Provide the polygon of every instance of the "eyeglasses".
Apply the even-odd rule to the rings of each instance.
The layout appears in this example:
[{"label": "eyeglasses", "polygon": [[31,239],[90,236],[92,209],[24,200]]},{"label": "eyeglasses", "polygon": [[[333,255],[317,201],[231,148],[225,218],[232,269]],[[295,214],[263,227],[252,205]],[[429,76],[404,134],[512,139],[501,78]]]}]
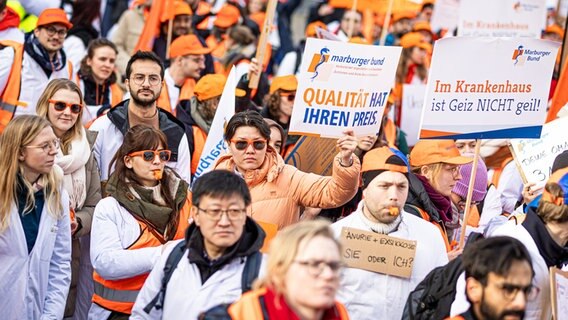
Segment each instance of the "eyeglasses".
[{"label": "eyeglasses", "polygon": [[241,151],[247,149],[251,144],[255,150],[263,150],[266,146],[266,140],[262,139],[253,140],[249,139],[232,139],[231,142],[235,144],[236,149]]},{"label": "eyeglasses", "polygon": [[68,103],[64,101],[49,99],[48,102],[53,104],[55,110],[60,112],[66,110],[64,109],[69,108],[71,112],[75,114],[79,114],[82,110],[83,106],[79,104]]},{"label": "eyeglasses", "polygon": [[56,29],[56,28],[52,26],[49,26],[44,28],[46,31],[48,36],[53,36],[56,34],[61,37],[65,37],[67,35],[68,31],[68,30],[64,28],[62,29]]},{"label": "eyeglasses", "polygon": [[197,207],[196,207],[198,210],[203,212],[212,220],[217,221],[221,220],[223,214],[226,213],[229,220],[237,220],[243,218],[243,213],[247,210],[245,209],[204,209]]},{"label": "eyeglasses", "polygon": [[156,86],[160,84],[161,82],[161,77],[157,75],[153,74],[147,76],[143,74],[136,74],[132,76],[132,81],[137,85],[142,85],[148,77],[148,81],[151,86]]},{"label": "eyeglasses", "polygon": [[295,99],[295,95],[294,93],[291,93],[287,94],[281,94],[279,95],[283,98],[286,98],[289,102],[293,102]]},{"label": "eyeglasses", "polygon": [[40,145],[33,145],[23,146],[26,148],[36,148],[44,150],[42,151],[46,153],[47,153],[52,150],[58,150],[60,146],[60,138],[59,140],[58,138],[51,141],[48,141]]},{"label": "eyeglasses", "polygon": [[161,162],[165,162],[169,161],[171,155],[171,151],[169,150],[141,150],[143,151],[137,151],[129,154],[127,155],[131,157],[140,156],[147,162],[151,162],[156,158],[154,157],[158,156]]},{"label": "eyeglasses", "polygon": [[294,260],[293,262],[308,268],[307,269],[308,273],[313,276],[316,277],[320,276],[323,271],[327,266],[336,276],[345,266],[344,262],[339,261],[330,261],[330,262],[319,260],[308,260],[304,261]]},{"label": "eyeglasses", "polygon": [[455,177],[455,175],[459,175],[461,166],[458,165],[444,164],[443,168],[445,169],[443,170],[450,171]]},{"label": "eyeglasses", "polygon": [[513,300],[515,298],[519,291],[523,292],[523,293],[528,301],[535,300],[540,292],[540,289],[532,284],[527,286],[521,286],[505,283],[501,284],[495,284],[501,291],[505,299],[509,300]]}]

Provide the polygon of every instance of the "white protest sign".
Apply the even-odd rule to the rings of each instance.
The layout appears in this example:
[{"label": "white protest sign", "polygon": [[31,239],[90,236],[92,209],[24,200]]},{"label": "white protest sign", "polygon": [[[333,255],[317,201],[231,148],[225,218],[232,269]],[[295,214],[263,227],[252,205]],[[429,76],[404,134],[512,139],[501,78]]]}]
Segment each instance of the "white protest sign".
[{"label": "white protest sign", "polygon": [[320,27],[316,27],[316,34],[317,38],[335,41],[339,41],[344,42],[336,35]]},{"label": "white protest sign", "polygon": [[510,142],[520,166],[528,181],[536,183],[538,187],[544,186],[551,173],[552,165],[556,156],[566,150],[568,150],[568,137],[566,129],[568,126],[568,118],[564,117],[555,120],[544,125],[542,131],[540,139],[512,139]]},{"label": "white protest sign", "polygon": [[560,270],[555,267],[551,267],[550,270],[551,296],[553,316],[553,319],[558,320],[568,320],[568,304],[564,303],[568,300],[568,272]]},{"label": "white protest sign", "polygon": [[438,30],[445,29],[450,33],[458,27],[459,8],[460,0],[437,0],[434,7],[431,20],[431,27],[432,31],[437,32]]},{"label": "white protest sign", "polygon": [[197,169],[195,175],[195,179],[207,172],[211,171],[214,165],[221,155],[225,154],[228,150],[228,146],[224,139],[224,128],[226,124],[235,113],[235,91],[237,83],[235,68],[232,67],[227,79],[225,86],[216,111]]},{"label": "white protest sign", "polygon": [[298,78],[299,82],[290,123],[289,134],[310,135],[333,138],[341,137],[345,128],[352,128],[358,137],[376,134],[379,128],[389,93],[394,83],[395,74],[400,56],[401,48],[347,43],[312,38],[308,38],[302,58],[301,69]]},{"label": "white protest sign", "polygon": [[460,0],[459,22],[458,29],[458,36],[506,37],[519,37],[540,38],[541,32],[545,27],[546,19],[546,5],[544,0],[525,0],[521,1],[515,0]]},{"label": "white protest sign", "polygon": [[421,122],[420,138],[456,139],[517,138],[539,138],[546,117],[548,96],[553,69],[559,44],[551,41],[523,38],[489,38],[455,37],[442,39],[436,42],[429,75]]},{"label": "white protest sign", "polygon": [[413,85],[409,84],[404,84],[403,87],[402,99],[401,120],[400,127],[403,132],[406,133],[406,139],[409,146],[414,146],[418,140],[418,132],[426,90],[426,85],[420,84]]}]

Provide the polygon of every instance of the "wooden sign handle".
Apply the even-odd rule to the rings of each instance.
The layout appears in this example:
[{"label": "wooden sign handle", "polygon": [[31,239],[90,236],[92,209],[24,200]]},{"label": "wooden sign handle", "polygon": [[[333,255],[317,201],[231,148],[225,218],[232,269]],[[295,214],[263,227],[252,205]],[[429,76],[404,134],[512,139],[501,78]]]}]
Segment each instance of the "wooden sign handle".
[{"label": "wooden sign handle", "polygon": [[268,40],[269,35],[272,29],[275,11],[276,10],[277,0],[269,0],[266,11],[266,15],[262,31],[259,39],[255,58],[257,62],[261,65],[259,72],[256,74],[252,74],[249,83],[249,89],[257,89],[258,85],[263,66],[264,57],[266,53],[266,47]]},{"label": "wooden sign handle", "polygon": [[470,212],[474,185],[476,177],[477,167],[480,155],[481,139],[476,139],[476,145],[473,163],[472,166],[472,170],[469,183],[468,188],[465,207],[464,217],[462,223],[460,238],[459,243],[459,248],[463,248],[464,246],[465,235],[466,233],[467,222],[469,218]]}]

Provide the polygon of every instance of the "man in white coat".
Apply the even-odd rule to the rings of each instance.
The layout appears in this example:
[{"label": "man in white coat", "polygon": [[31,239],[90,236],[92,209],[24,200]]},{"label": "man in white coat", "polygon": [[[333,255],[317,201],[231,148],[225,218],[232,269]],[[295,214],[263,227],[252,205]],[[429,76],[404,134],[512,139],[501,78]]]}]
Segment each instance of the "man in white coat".
[{"label": "man in white coat", "polygon": [[344,270],[337,297],[340,302],[344,303],[351,318],[360,320],[369,319],[401,319],[408,295],[431,270],[448,262],[448,258],[441,234],[432,224],[402,210],[409,190],[408,167],[405,161],[387,146],[369,151],[364,157],[362,166],[363,198],[356,211],[349,216],[333,224],[332,227],[337,237],[341,236],[342,228],[352,228],[382,234],[401,239],[416,241],[416,247],[410,279],[349,267]]},{"label": "man in white coat", "polygon": [[[179,241],[168,246],[148,277],[137,297],[130,319],[197,319],[200,313],[220,304],[229,304],[239,299],[243,290],[243,282],[250,286],[254,277],[245,278],[245,274],[253,274],[258,276],[262,257],[259,251],[264,243],[265,233],[246,213],[250,208],[251,196],[245,181],[235,174],[224,170],[214,170],[200,177],[193,186],[191,215],[195,222],[188,228],[182,247],[178,247]],[[161,290],[162,282],[165,274],[164,269],[169,257],[176,250],[184,250],[177,265],[172,265],[174,269],[165,289]],[[152,301],[160,294],[164,294],[159,301]],[[249,259],[258,263],[249,265]]]},{"label": "man in white coat", "polygon": [[172,153],[167,165],[171,168],[186,181],[190,184],[190,163],[191,159],[188,142],[183,124],[170,113],[161,109],[156,103],[160,94],[164,77],[164,67],[160,59],[152,52],[139,51],[130,58],[127,66],[125,83],[130,93],[131,98],[122,102],[114,107],[105,115],[99,118],[91,125],[90,130],[98,132],[94,148],[94,155],[100,169],[102,183],[106,181],[111,173],[110,163],[115,154],[122,144],[124,135],[129,128],[139,124],[150,126],[160,130],[166,135],[168,148]]}]

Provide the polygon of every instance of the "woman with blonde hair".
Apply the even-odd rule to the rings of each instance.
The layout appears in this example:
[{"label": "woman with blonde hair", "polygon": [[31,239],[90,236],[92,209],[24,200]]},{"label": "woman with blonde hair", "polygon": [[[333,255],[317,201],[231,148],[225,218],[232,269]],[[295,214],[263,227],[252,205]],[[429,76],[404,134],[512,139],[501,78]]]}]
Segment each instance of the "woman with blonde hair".
[{"label": "woman with blonde hair", "polygon": [[[333,320],[350,319],[344,306],[335,299],[336,293],[339,287],[340,273],[343,266],[340,243],[335,239],[329,223],[323,220],[314,220],[301,222],[283,229],[271,242],[266,273],[255,285],[256,289],[245,294],[239,300],[228,307],[227,311],[229,316],[224,318],[233,320],[256,319],[268,320],[273,319]],[[207,319],[208,314],[206,313],[203,319]]]},{"label": "woman with blonde hair", "polygon": [[86,318],[93,290],[92,274],[93,270],[89,257],[91,224],[94,208],[101,198],[100,181],[100,175],[92,152],[97,133],[84,130],[81,120],[84,109],[81,91],[75,83],[66,79],[56,79],[49,82],[45,90],[39,99],[36,109],[37,114],[50,122],[55,134],[61,142],[57,150],[55,162],[63,171],[63,187],[69,195],[69,205],[71,212],[73,242],[72,243],[72,280],[65,314],[66,318],[75,314],[76,318],[81,319]]},{"label": "woman with blonde hair", "polygon": [[0,137],[0,170],[2,174],[0,181],[0,264],[2,271],[0,275],[0,309],[4,319],[62,319],[64,312],[65,304],[71,277],[70,263],[71,257],[71,239],[68,195],[60,187],[62,171],[54,165],[59,143],[49,122],[41,117],[30,115],[23,115],[11,120]]}]

